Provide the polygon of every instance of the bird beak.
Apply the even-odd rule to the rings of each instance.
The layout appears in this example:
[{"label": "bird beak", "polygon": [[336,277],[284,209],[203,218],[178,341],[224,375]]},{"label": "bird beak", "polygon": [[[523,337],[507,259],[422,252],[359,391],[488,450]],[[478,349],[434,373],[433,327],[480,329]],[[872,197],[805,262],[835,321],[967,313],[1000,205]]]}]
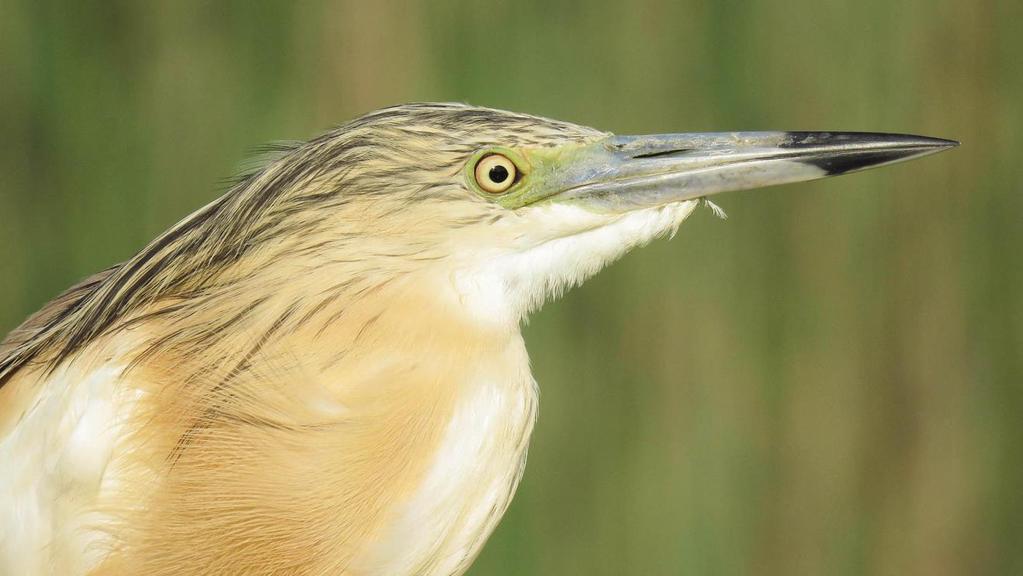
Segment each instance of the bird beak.
[{"label": "bird beak", "polygon": [[736,132],[732,133],[699,133],[632,136],[613,136],[579,148],[569,162],[561,162],[556,187],[558,191],[549,198],[557,202],[581,202],[589,208],[618,212],[700,198],[720,193],[816,179],[884,165],[932,154],[959,145],[955,141],[919,136],[875,133],[829,132]]}]

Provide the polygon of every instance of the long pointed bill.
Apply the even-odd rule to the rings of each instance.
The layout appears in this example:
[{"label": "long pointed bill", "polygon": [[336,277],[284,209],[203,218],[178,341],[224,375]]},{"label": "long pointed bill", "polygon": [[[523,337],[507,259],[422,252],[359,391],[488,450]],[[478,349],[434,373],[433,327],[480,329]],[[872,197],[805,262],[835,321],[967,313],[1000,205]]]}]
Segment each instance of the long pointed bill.
[{"label": "long pointed bill", "polygon": [[739,132],[731,133],[675,134],[640,136],[614,136],[579,149],[570,161],[563,163],[558,178],[558,192],[549,199],[558,202],[581,202],[592,207],[617,212],[704,197],[719,193],[816,179],[898,162],[938,152],[959,145],[954,141],[918,136],[873,133],[801,132]]}]

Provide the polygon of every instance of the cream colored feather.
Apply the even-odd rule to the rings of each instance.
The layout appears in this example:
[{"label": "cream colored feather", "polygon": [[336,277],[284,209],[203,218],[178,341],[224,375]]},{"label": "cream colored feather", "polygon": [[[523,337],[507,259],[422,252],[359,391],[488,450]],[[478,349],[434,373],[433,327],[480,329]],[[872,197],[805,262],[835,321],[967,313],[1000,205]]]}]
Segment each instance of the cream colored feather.
[{"label": "cream colored feather", "polygon": [[602,133],[570,124],[459,105],[412,105],[379,111],[291,149],[147,247],[138,256],[77,286],[30,319],[0,346],[0,574],[120,575],[131,574],[455,575],[465,571],[507,507],[521,473],[538,400],[518,324],[547,298],[585,279],[633,246],[674,229],[697,205],[692,201],[610,217],[568,207],[536,207],[525,216],[466,193],[459,182],[467,156],[483,145],[544,146],[594,140]]}]

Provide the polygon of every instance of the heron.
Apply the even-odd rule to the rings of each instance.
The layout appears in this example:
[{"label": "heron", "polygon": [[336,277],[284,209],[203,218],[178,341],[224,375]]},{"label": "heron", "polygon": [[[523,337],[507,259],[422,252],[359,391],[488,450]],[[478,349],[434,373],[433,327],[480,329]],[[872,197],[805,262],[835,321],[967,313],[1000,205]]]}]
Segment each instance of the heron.
[{"label": "heron", "polygon": [[726,132],[623,136],[553,119],[460,104],[417,103],[374,111],[307,141],[275,145],[262,165],[238,178],[224,195],[179,222],[126,261],[95,274],[62,293],[10,333],[0,347],[0,574],[21,575],[216,574],[446,576],[464,574],[505,512],[523,471],[539,398],[520,328],[526,316],[636,247],[670,233],[713,194],[827,177],[931,154],[957,145],[951,140],[907,135],[845,132]]}]

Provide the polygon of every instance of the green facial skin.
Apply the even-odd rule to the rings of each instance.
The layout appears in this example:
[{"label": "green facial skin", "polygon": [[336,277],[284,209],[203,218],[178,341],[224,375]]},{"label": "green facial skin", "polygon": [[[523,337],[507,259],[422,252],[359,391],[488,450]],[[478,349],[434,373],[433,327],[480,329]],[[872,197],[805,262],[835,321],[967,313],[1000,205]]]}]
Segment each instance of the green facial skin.
[{"label": "green facial skin", "polygon": [[[573,166],[584,166],[583,157],[592,156],[596,143],[589,144],[571,144],[550,148],[519,149],[503,147],[491,147],[476,152],[467,163],[463,171],[467,186],[482,198],[513,210],[551,198],[569,186],[572,178],[578,170],[572,170]],[[517,171],[517,180],[507,191],[497,194],[488,192],[482,189],[476,181],[475,168],[479,161],[492,154],[499,154],[505,156],[515,164]]]}]

